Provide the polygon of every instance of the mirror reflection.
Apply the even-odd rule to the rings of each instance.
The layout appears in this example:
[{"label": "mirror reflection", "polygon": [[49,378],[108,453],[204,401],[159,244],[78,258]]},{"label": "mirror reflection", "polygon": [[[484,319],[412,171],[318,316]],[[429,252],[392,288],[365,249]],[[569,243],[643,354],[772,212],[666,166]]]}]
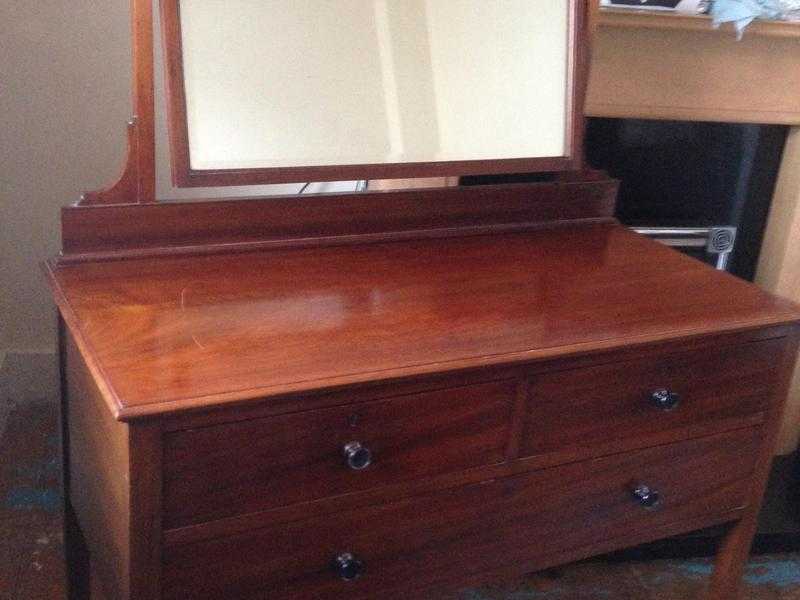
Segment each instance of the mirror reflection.
[{"label": "mirror reflection", "polygon": [[179,0],[190,167],[195,170],[246,169],[299,166],[422,162],[565,156],[567,152],[569,67],[569,0],[194,0]]}]

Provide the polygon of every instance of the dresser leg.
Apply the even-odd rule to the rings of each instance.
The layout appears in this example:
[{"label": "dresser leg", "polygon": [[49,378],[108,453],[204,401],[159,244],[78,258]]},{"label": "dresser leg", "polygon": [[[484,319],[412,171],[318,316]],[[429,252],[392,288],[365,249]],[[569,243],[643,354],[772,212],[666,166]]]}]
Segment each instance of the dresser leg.
[{"label": "dresser leg", "polygon": [[708,600],[737,600],[741,594],[742,578],[758,523],[758,511],[751,511],[743,519],[734,524],[722,540],[717,555],[708,595]]},{"label": "dresser leg", "polygon": [[771,468],[786,399],[795,369],[800,338],[795,333],[786,338],[784,350],[780,358],[780,372],[774,391],[773,403],[765,421],[764,430],[764,442],[753,473],[753,489],[750,504],[741,520],[735,523],[723,539],[718,551],[716,563],[709,590],[708,600],[737,600],[741,595],[741,586],[743,573],[757,528],[760,511]]},{"label": "dresser leg", "polygon": [[67,500],[65,504],[64,527],[64,547],[66,567],[67,600],[86,600],[91,598],[90,556],[81,530],[71,506]]}]

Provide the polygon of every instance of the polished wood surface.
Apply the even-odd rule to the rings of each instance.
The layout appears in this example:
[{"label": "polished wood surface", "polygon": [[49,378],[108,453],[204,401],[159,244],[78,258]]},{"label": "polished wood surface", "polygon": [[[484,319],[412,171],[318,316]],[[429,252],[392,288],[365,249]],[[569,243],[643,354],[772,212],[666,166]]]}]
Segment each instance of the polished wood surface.
[{"label": "polished wood surface", "polygon": [[[403,501],[340,513],[334,518],[328,517],[264,528],[244,535],[166,548],[164,567],[164,598],[337,598],[432,598],[431,589],[484,579],[512,564],[519,573],[549,566],[555,555],[578,557],[595,551],[598,546],[606,548],[626,546],[632,538],[644,540],[670,526],[676,531],[699,518],[716,521],[734,518],[748,502],[749,480],[761,438],[758,429],[745,429],[733,433],[484,482]],[[357,581],[343,582],[330,569],[331,560],[342,552],[351,552],[364,563],[364,573]],[[632,488],[643,482],[662,493],[662,506],[653,510],[644,509],[632,495]]]},{"label": "polished wood surface", "polygon": [[[302,394],[237,406],[223,406],[198,413],[175,414],[159,419],[165,435],[165,543],[169,545],[198,542],[304,519],[384,503],[550,467],[684,441],[764,424],[765,412],[715,417],[713,413],[702,414],[685,402],[673,409],[671,419],[662,419],[662,411],[640,411],[636,405],[649,406],[647,394],[630,403],[624,387],[598,397],[594,414],[608,413],[607,425],[614,434],[583,444],[564,444],[531,456],[529,435],[522,439],[525,422],[538,413],[547,418],[549,407],[540,394],[535,394],[536,383],[563,372],[592,372],[598,365],[626,364],[632,357],[669,363],[676,355],[710,356],[705,362],[725,363],[717,357],[729,355],[738,347],[769,345],[776,365],[785,351],[788,327],[774,327],[769,329],[627,348],[623,350],[512,367],[495,367],[379,385],[363,386],[322,394]],[[424,414],[440,415],[454,399],[485,387],[486,380],[518,382],[512,420],[502,440],[491,436],[492,444],[504,444],[503,460],[476,461],[459,469],[442,469],[442,462],[405,469],[394,479],[383,476],[382,464],[404,464],[406,456],[426,456],[417,450],[420,440],[409,435],[408,417],[402,410],[405,398],[424,398],[430,403]],[[382,405],[397,415],[382,428],[366,428],[376,432],[371,439],[387,449],[375,463],[376,475],[363,472],[347,480],[340,446],[330,442],[337,429],[335,421],[330,428],[308,427],[326,421],[326,415],[352,414]],[[458,426],[444,426],[434,429],[420,424],[431,436],[425,447],[459,440]],[[282,470],[291,448],[302,454],[318,456],[320,461]],[[763,389],[765,405],[780,399],[775,369],[771,370],[773,386]],[[273,444],[271,437],[280,438],[287,422],[297,425],[291,442]],[[287,490],[284,481],[304,481],[303,489]],[[479,433],[469,437],[471,445],[481,445],[486,436]],[[309,483],[305,470],[312,469],[323,481]],[[210,507],[218,518],[201,522],[203,512]],[[569,438],[570,432],[556,424],[554,434]],[[459,421],[464,428],[486,430],[478,424]],[[631,419],[619,409],[620,404],[637,414]],[[572,403],[572,398],[562,403],[566,416]],[[180,457],[168,447],[179,442]],[[240,475],[230,468],[233,463],[246,472]],[[471,457],[481,452],[480,448],[470,448]],[[231,507],[225,506],[220,498],[229,500]],[[681,416],[694,413],[695,420]],[[241,497],[235,498],[231,491],[237,490]],[[185,515],[196,521],[190,525]],[[270,497],[275,494],[283,505]]]},{"label": "polished wood surface", "polygon": [[[164,446],[164,524],[167,529],[334,496],[354,493],[382,486],[504,462],[517,386],[513,380],[471,385],[377,401],[264,419],[250,420],[176,432],[166,436]],[[372,453],[372,464],[362,470],[352,470],[345,462],[342,452],[344,446],[355,440]]]},{"label": "polished wood surface", "polygon": [[[616,183],[598,172],[568,171],[543,184],[168,204],[153,204],[152,3],[134,0],[135,112],[128,169],[118,185],[62,212],[64,253],[46,266],[61,317],[69,522],[66,542],[108,596],[128,600],[172,598],[431,598],[435,592],[522,573],[720,523],[729,523],[709,593],[710,600],[735,599],[752,537],[798,344],[800,308],[633,233],[612,221]],[[552,167],[579,169],[587,47],[583,16],[590,3],[577,0],[571,101],[573,157]],[[755,114],[780,120],[796,114],[769,94],[761,98],[778,109],[745,112],[706,77],[684,116],[723,106],[732,120]],[[603,73],[595,70],[595,89],[614,94],[610,104],[633,102],[651,116],[695,84],[684,72],[670,94],[644,100],[623,85],[603,86]],[[403,177],[465,172],[466,165],[427,165],[370,173],[335,168],[320,178]],[[665,52],[688,52],[697,68],[695,36],[729,53],[721,34],[651,30],[654,37],[680,35],[687,44],[664,42]],[[340,447],[351,435],[374,449],[374,464],[359,473],[345,468]],[[362,578],[346,584],[330,572],[331,559],[353,551],[367,566]],[[683,395],[683,403],[669,414],[644,407],[651,385],[672,388]],[[660,510],[645,510],[631,495],[635,483],[648,483],[665,496]],[[649,38],[648,53],[624,56],[651,68],[666,63]],[[616,57],[603,27],[598,65]],[[761,56],[762,50],[744,41],[735,56]],[[643,40],[638,29],[623,28],[616,35]],[[232,183],[214,172],[206,183]]]},{"label": "polished wood surface", "polygon": [[233,186],[314,181],[344,181],[366,179],[393,179],[513,173],[565,171],[579,171],[583,169],[584,104],[589,65],[588,17],[590,0],[570,0],[568,55],[569,62],[567,68],[569,79],[567,88],[566,141],[567,155],[556,157],[427,162],[288,167],[199,170],[191,168],[180,15],[180,0],[161,0],[162,33],[166,66],[170,148],[173,181],[179,187],[204,187]]},{"label": "polished wood surface", "polygon": [[324,245],[361,241],[456,235],[535,227],[556,222],[583,220],[609,220],[613,217],[618,182],[596,172],[583,172],[580,179],[564,178],[556,182],[382,192],[286,196],[256,199],[232,199],[203,202],[95,207],[65,207],[62,211],[62,261],[128,257],[132,255],[213,252],[281,246]]},{"label": "polished wood surface", "polygon": [[[91,503],[76,506],[79,534],[87,536],[92,571],[122,598],[288,597],[431,597],[431,593],[549,566],[715,524],[730,522],[710,599],[728,600],[736,591],[758,509],[797,343],[798,307],[614,224],[576,221],[516,232],[237,252],[52,262],[48,273],[67,328],[68,413],[79,410],[70,465]],[[333,556],[350,550],[367,562],[367,572],[348,585],[328,570]],[[343,463],[342,444],[359,440],[374,451],[373,466],[353,472]],[[669,413],[649,409],[647,391],[662,386],[683,394],[682,404]],[[630,496],[635,482],[649,483],[666,496],[662,510],[647,511]],[[128,558],[112,569],[93,559],[107,543],[128,550]],[[115,462],[103,455],[103,439],[127,432],[120,445],[128,459]],[[109,528],[102,527],[118,485],[123,485],[121,520]]]},{"label": "polished wood surface", "polygon": [[715,568],[709,590],[709,599],[714,600],[725,600],[729,598],[737,598],[741,591],[741,583],[751,546],[758,524],[762,504],[773,461],[774,452],[781,426],[781,417],[785,409],[787,393],[790,385],[797,358],[800,336],[797,331],[785,339],[784,351],[775,357],[778,371],[765,425],[762,429],[763,441],[755,456],[755,464],[750,483],[750,502],[743,515],[726,534],[719,546]]},{"label": "polished wood surface", "polygon": [[63,314],[104,382],[107,402],[117,417],[124,419],[293,392],[498,364],[518,363],[658,341],[793,322],[798,317],[797,307],[616,225],[565,226],[526,233],[336,247],[52,266],[51,279]]},{"label": "polished wood surface", "polygon": [[[535,455],[583,446],[601,446],[614,439],[651,436],[700,424],[705,426],[732,427],[762,419],[772,397],[780,366],[774,359],[781,354],[784,339],[775,339],[718,348],[708,348],[662,356],[540,374],[531,382],[530,391],[532,399],[526,419],[522,455]],[[660,388],[679,395],[679,404],[671,410],[661,409],[651,401],[651,394]]]}]

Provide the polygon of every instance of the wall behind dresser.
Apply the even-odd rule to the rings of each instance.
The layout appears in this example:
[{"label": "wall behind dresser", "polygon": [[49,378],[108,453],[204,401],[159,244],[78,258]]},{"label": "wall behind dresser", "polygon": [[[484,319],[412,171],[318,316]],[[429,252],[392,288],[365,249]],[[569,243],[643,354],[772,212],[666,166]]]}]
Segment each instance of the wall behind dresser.
[{"label": "wall behind dresser", "polygon": [[83,190],[106,185],[117,175],[124,153],[124,124],[130,115],[130,56],[128,0],[38,0],[34,2],[0,2],[0,278],[0,351],[29,352],[54,352],[55,312],[37,263],[59,251],[59,207],[77,200]]}]

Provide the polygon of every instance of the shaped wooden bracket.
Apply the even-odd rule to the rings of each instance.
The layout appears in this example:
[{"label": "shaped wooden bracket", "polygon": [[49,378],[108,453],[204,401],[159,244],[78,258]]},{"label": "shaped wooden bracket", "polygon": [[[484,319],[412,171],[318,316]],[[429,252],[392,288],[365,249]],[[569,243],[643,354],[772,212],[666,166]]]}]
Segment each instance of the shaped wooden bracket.
[{"label": "shaped wooden bracket", "polygon": [[78,203],[79,206],[121,204],[141,204],[155,202],[155,112],[154,69],[154,32],[152,0],[132,0],[133,74],[133,106],[135,115],[128,124],[127,135],[128,144],[126,162],[121,176],[111,187],[85,193]]},{"label": "shaped wooden bracket", "polygon": [[140,203],[139,188],[139,163],[138,159],[139,139],[139,133],[136,116],[127,125],[127,153],[126,160],[121,177],[112,185],[103,189],[84,193],[77,205],[81,206],[111,204],[133,204]]}]

